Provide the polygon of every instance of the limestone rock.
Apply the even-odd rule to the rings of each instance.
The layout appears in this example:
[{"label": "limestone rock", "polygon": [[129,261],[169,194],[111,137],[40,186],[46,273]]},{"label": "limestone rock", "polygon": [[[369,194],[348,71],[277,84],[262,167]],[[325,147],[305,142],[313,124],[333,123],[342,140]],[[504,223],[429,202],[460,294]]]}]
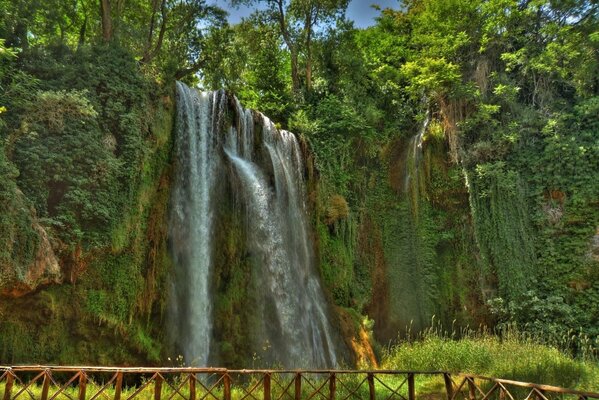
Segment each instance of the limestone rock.
[{"label": "limestone rock", "polygon": [[37,221],[34,209],[30,207],[23,193],[17,189],[14,196],[5,205],[5,215],[9,223],[4,223],[2,235],[0,241],[4,251],[0,255],[0,296],[9,297],[19,297],[32,292],[45,285],[55,283],[62,283],[63,275],[57,258],[50,242],[47,232]]}]

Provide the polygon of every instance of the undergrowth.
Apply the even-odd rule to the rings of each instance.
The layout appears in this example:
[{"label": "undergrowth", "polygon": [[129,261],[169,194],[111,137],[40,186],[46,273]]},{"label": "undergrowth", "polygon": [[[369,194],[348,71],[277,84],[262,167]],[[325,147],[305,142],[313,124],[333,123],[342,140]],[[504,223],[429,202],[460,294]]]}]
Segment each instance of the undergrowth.
[{"label": "undergrowth", "polygon": [[408,334],[406,339],[384,350],[382,369],[427,371],[444,371],[476,374],[485,376],[588,390],[599,390],[599,366],[596,353],[588,352],[585,358],[574,358],[556,347],[542,344],[533,335],[520,331],[513,326],[494,332],[481,328],[477,330],[467,329],[448,331],[433,323],[432,326],[415,336]]}]

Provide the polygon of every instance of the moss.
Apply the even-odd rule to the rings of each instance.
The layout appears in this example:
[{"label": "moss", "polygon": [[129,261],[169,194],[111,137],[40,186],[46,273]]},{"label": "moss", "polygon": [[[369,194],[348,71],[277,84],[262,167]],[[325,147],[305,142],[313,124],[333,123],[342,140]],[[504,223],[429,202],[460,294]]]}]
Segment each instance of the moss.
[{"label": "moss", "polygon": [[343,196],[337,194],[332,196],[329,200],[328,205],[326,211],[326,219],[325,221],[327,225],[331,225],[340,220],[349,217],[349,207],[346,200]]},{"label": "moss", "polygon": [[9,288],[19,280],[23,279],[27,269],[34,261],[40,241],[39,234],[34,230],[33,226],[34,216],[30,208],[30,205],[26,198],[17,190],[13,182],[13,193],[6,193],[0,194],[0,204],[4,204],[2,215],[0,215],[0,263],[0,290]]},{"label": "moss", "polygon": [[[375,337],[384,343],[406,334],[406,328],[415,331],[426,328],[433,314],[450,324],[455,318],[460,325],[475,324],[482,321],[479,310],[484,309],[479,294],[476,249],[469,212],[468,195],[460,167],[451,164],[447,156],[447,148],[439,126],[434,121],[425,137],[422,154],[409,160],[406,139],[395,139],[385,147],[380,160],[366,158],[356,153],[358,166],[351,172],[345,170],[339,173],[345,176],[332,177],[336,170],[334,160],[327,160],[327,166],[319,175],[313,172],[308,183],[314,200],[313,211],[321,273],[326,287],[332,300],[336,305],[350,309],[357,315],[365,315],[374,320]],[[332,202],[341,192],[349,211],[340,214]],[[340,187],[340,182],[352,182],[351,186]],[[409,172],[411,176],[406,187],[406,176]],[[344,218],[330,218],[342,214]]]},{"label": "moss", "polygon": [[[247,249],[245,220],[238,202],[231,194],[235,192],[231,186],[234,180],[225,179],[226,184],[220,186],[221,193],[218,207],[213,240],[224,245],[215,247],[215,253],[213,257],[214,267],[212,279],[213,296],[214,345],[211,350],[213,355],[225,366],[243,365],[253,358],[250,349],[252,345],[248,339],[256,329],[257,321],[250,321],[248,313],[243,311],[257,307],[252,302],[256,297],[255,291],[259,289],[252,286],[251,282],[259,281],[254,275],[257,269]],[[229,350],[235,348],[235,352]]]},{"label": "moss", "polygon": [[17,279],[22,278],[26,269],[34,260],[40,240],[39,236],[33,227],[34,216],[31,210],[31,204],[23,194],[18,190],[15,179],[18,173],[15,167],[6,157],[4,150],[4,146],[0,143],[0,204],[2,211],[0,215],[0,292],[5,288],[9,288]]},{"label": "moss", "polygon": [[[132,197],[130,203],[109,235],[111,246],[76,250],[72,252],[63,250],[64,267],[74,269],[69,284],[48,288],[20,299],[7,299],[0,302],[0,313],[3,317],[0,326],[0,361],[7,363],[30,362],[72,364],[93,363],[105,365],[158,364],[161,358],[163,333],[159,323],[166,303],[166,279],[171,263],[166,244],[170,172],[170,157],[172,144],[173,104],[169,96],[154,92],[153,117],[148,123],[144,141],[140,145],[143,156],[138,166],[139,177],[130,181]],[[68,263],[78,263],[76,267],[69,267]]]}]

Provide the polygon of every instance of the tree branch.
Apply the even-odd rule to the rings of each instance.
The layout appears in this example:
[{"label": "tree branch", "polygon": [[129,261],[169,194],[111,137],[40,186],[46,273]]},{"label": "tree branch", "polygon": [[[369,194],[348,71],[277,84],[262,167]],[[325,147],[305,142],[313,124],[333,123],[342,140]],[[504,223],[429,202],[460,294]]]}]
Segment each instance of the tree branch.
[{"label": "tree branch", "polygon": [[175,76],[174,76],[176,80],[179,80],[188,75],[192,73],[194,73],[201,69],[204,66],[205,62],[203,59],[199,59],[193,64],[187,68],[183,68],[176,71]]},{"label": "tree branch", "polygon": [[[151,36],[148,39],[148,51],[144,55],[141,61],[143,63],[148,63],[160,52],[166,30],[167,22],[167,16],[166,0],[162,0],[161,7],[161,26],[156,45],[153,50],[149,51],[149,49],[151,46],[152,40]],[[150,35],[152,34],[153,28],[151,28]]]}]

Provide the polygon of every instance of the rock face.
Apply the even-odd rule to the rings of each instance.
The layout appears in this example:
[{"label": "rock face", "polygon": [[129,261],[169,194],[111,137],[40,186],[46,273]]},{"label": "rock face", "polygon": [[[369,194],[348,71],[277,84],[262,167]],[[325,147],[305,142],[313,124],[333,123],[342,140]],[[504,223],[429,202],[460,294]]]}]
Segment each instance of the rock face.
[{"label": "rock face", "polygon": [[60,266],[50,243],[47,233],[41,225],[34,223],[34,229],[39,235],[40,241],[35,260],[29,267],[26,272],[24,278],[19,285],[22,288],[20,293],[25,294],[35,290],[40,286],[54,283],[58,284],[63,282],[63,277]]},{"label": "rock face", "polygon": [[[9,297],[19,297],[30,293],[47,284],[63,282],[63,275],[58,261],[52,247],[46,231],[36,220],[33,210],[29,210],[25,207],[16,207],[8,212],[14,215],[20,214],[19,218],[29,226],[28,233],[24,235],[22,227],[14,226],[15,232],[8,232],[3,239],[3,245],[15,256],[8,260],[4,259],[0,264],[0,296]],[[19,253],[26,252],[20,249],[25,249],[32,257],[23,256]],[[18,190],[17,197],[23,200],[24,196]]]}]

